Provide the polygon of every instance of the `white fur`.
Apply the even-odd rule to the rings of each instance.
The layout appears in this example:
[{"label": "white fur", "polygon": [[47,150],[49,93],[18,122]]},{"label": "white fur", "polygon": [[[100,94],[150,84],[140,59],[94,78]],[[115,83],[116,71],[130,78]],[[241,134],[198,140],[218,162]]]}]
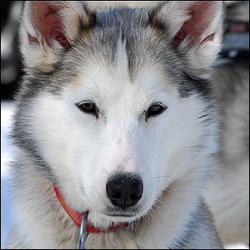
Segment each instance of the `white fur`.
[{"label": "white fur", "polygon": [[[53,167],[56,174],[64,184],[61,190],[69,204],[76,209],[90,209],[90,220],[97,226],[106,226],[112,221],[127,221],[129,218],[115,218],[111,220],[102,214],[110,201],[106,198],[106,184],[108,179],[114,171],[118,169],[127,172],[140,174],[144,184],[144,191],[140,203],[142,207],[141,212],[134,218],[128,220],[133,221],[148,213],[155,201],[166,188],[175,180],[181,180],[186,181],[196,179],[198,175],[202,175],[204,169],[199,165],[206,165],[208,150],[215,150],[214,144],[204,135],[211,133],[212,127],[205,131],[200,122],[196,119],[205,107],[200,99],[194,96],[183,102],[178,101],[178,91],[165,79],[164,84],[156,68],[147,68],[135,82],[131,83],[128,77],[126,65],[120,58],[125,59],[126,55],[122,54],[123,49],[118,47],[117,70],[112,77],[104,68],[95,64],[89,67],[87,78],[84,74],[77,79],[79,86],[71,85],[64,90],[63,98],[59,100],[48,94],[43,94],[36,99],[35,110],[38,105],[42,111],[34,118],[34,136],[36,141],[40,141],[39,150],[47,162]],[[103,113],[98,120],[93,116],[85,114],[78,109],[74,104],[86,99],[95,100],[96,104],[103,109]],[[163,114],[146,122],[143,117],[139,122],[138,118],[154,101],[162,101],[168,108]],[[191,188],[194,184],[199,190],[202,183],[190,182]],[[187,199],[193,200],[196,194],[190,193]],[[200,147],[208,147],[204,156]],[[50,121],[47,125],[39,126],[45,120]],[[156,83],[152,90],[152,79]],[[190,150],[189,145],[198,146]],[[33,114],[37,114],[34,109],[29,111]],[[47,107],[57,107],[56,111]],[[55,145],[53,141],[61,141]],[[93,82],[99,84],[97,88]]]},{"label": "white fur", "polygon": [[[216,124],[205,126],[199,118],[208,105],[198,94],[181,99],[176,85],[162,73],[162,65],[156,62],[152,65],[145,64],[132,83],[128,73],[125,44],[119,39],[116,56],[116,67],[110,69],[102,61],[90,60],[74,80],[64,87],[60,98],[56,98],[53,94],[41,92],[32,100],[26,115],[26,119],[32,121],[29,127],[41,157],[51,166],[53,173],[60,182],[59,188],[68,205],[79,211],[89,210],[89,221],[98,227],[106,227],[113,222],[130,222],[129,227],[104,234],[89,234],[86,244],[86,248],[165,248],[184,235],[185,224],[189,221],[192,212],[196,211],[206,176],[206,169],[211,163],[210,155],[216,151]],[[42,248],[69,248],[76,247],[78,228],[69,219],[56,198],[51,183],[46,182],[38,172],[32,171],[31,185],[25,186],[25,194],[31,198],[26,204],[17,201],[16,211],[23,212],[16,220],[23,230],[19,234],[25,238],[24,247],[38,246]],[[106,184],[109,178],[117,170],[127,173],[138,174],[143,182],[143,194],[139,202],[140,210],[134,217],[112,217],[104,214],[111,204],[106,194]],[[20,32],[23,36],[22,51],[26,56],[26,64],[31,67],[38,65],[45,52],[49,64],[57,60],[55,51],[29,46],[26,31],[33,32],[29,22],[26,18]],[[80,111],[75,104],[85,100],[94,101],[100,111],[98,119],[94,116]],[[168,108],[158,116],[145,119],[145,112],[154,102],[160,102]],[[199,236],[194,244],[213,246],[213,242],[209,242],[205,227],[198,232]],[[174,4],[178,17],[182,23],[187,18]],[[178,19],[169,12],[170,20],[174,23]],[[33,163],[27,159],[27,169],[32,169]],[[181,25],[176,23],[172,25],[176,30]],[[34,208],[28,213],[24,212],[30,207]],[[41,190],[39,200],[35,195]],[[21,157],[28,158],[23,151]],[[16,246],[14,241],[9,246]],[[62,228],[62,223],[67,226]]]},{"label": "white fur", "polygon": [[[53,168],[54,173],[63,184],[60,188],[68,204],[75,209],[90,209],[89,220],[96,226],[105,227],[112,222],[135,221],[145,217],[137,238],[130,232],[130,228],[126,228],[118,232],[113,232],[108,235],[100,234],[90,234],[87,243],[90,248],[163,248],[174,240],[183,229],[185,223],[196,206],[197,198],[203,184],[203,170],[208,163],[207,154],[215,149],[212,141],[206,135],[213,127],[205,129],[197,118],[205,107],[200,98],[193,96],[180,102],[177,90],[167,80],[163,83],[157,68],[145,69],[133,84],[128,78],[120,78],[121,74],[126,77],[126,68],[121,60],[112,78],[105,69],[95,64],[90,67],[88,71],[89,78],[83,75],[77,79],[78,85],[72,84],[65,88],[63,98],[57,100],[53,95],[43,93],[36,99],[32,109],[27,112],[27,117],[32,116],[34,123],[31,128],[40,153]],[[129,219],[121,217],[114,218],[108,217],[103,214],[109,202],[106,196],[106,183],[111,174],[119,168],[127,172],[140,174],[143,180],[144,188],[142,199],[138,202],[143,206],[137,216]],[[23,211],[23,216],[18,218],[18,222],[22,227],[30,247],[35,244],[42,248],[73,247],[76,241],[73,236],[77,231],[77,227],[72,223],[68,230],[61,231],[58,219],[50,216],[51,212],[47,210],[40,212],[50,220],[40,220],[41,214],[37,215],[37,211],[25,212],[31,204],[23,204],[17,207],[19,212]],[[49,183],[36,183],[37,188],[44,189],[44,197],[35,198],[36,189],[29,190],[33,185],[27,187],[28,193],[33,193],[33,200],[41,201],[45,199],[56,206],[63,219],[67,221],[68,217],[62,209],[54,194]],[[78,110],[75,103],[87,98],[95,100],[97,105],[101,105],[105,113],[105,117],[100,117],[98,121],[94,116],[87,115]],[[169,107],[163,114],[148,121],[138,121],[138,117],[142,111],[148,108],[153,101],[160,101]],[[166,200],[165,204],[159,204],[159,209],[151,208],[169,186],[170,193]],[[60,237],[69,238],[71,234],[73,239],[61,245],[56,239]],[[118,55],[125,59],[126,56],[119,51]],[[151,85],[153,79],[156,84],[152,90]],[[190,149],[189,146],[197,144],[197,148]],[[199,146],[207,147],[207,151],[201,150]],[[93,82],[98,83],[98,89]],[[35,112],[39,106],[40,112]],[[33,243],[34,235],[37,240]],[[46,198],[49,192],[50,199]],[[60,142],[55,145],[55,141]]]}]

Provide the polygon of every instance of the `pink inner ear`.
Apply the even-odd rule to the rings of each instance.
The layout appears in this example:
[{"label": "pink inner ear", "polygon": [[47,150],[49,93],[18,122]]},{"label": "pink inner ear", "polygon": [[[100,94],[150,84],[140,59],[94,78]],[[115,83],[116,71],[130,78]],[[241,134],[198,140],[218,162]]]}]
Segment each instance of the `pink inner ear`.
[{"label": "pink inner ear", "polygon": [[209,26],[213,18],[213,13],[211,12],[213,3],[213,1],[198,1],[193,3],[190,7],[188,11],[190,15],[190,19],[183,23],[182,27],[176,35],[174,39],[174,46],[177,47],[180,45],[183,40],[187,37],[188,41],[188,48],[190,48],[198,44],[200,44],[210,40],[213,40],[213,34],[210,35],[201,41],[201,36],[203,33]]},{"label": "pink inner ear", "polygon": [[62,47],[66,47],[65,48],[70,46],[70,44],[68,40],[66,39],[66,35],[63,33],[59,31],[56,31],[51,34],[51,35],[54,39],[58,41],[58,42]]},{"label": "pink inner ear", "polygon": [[[42,36],[44,41],[51,47],[52,45],[52,38],[53,38],[58,41],[61,46],[66,47],[70,45],[68,40],[67,39],[65,34],[63,25],[60,19],[60,17],[58,13],[63,7],[58,5],[54,5],[52,2],[46,1],[38,1],[36,2],[32,2],[31,5],[31,12],[33,24],[36,29],[40,32]],[[33,38],[29,41],[33,42],[37,38]]]}]

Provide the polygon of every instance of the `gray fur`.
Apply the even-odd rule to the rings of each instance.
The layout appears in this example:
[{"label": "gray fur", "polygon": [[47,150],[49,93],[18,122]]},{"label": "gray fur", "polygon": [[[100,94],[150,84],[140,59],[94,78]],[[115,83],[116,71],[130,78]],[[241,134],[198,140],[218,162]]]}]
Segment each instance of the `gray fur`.
[{"label": "gray fur", "polygon": [[219,113],[221,118],[220,127],[220,150],[217,156],[217,163],[214,168],[212,182],[205,197],[214,215],[219,234],[224,244],[229,244],[242,243],[249,244],[249,62],[245,60],[240,61],[231,61],[221,62],[215,68],[213,78],[214,79],[217,99],[220,108]]},{"label": "gray fur", "polygon": [[[222,244],[219,240],[218,242],[218,237],[217,233],[215,234],[209,234],[208,238],[204,237],[205,233],[204,232],[209,228],[210,233],[211,232],[216,231],[212,217],[212,215],[207,206],[204,202],[202,198],[200,204],[195,211],[191,214],[191,218],[189,222],[188,222],[186,226],[186,230],[183,236],[179,238],[176,242],[174,242],[170,249],[204,249],[204,241],[213,242],[214,242],[215,246],[218,250],[222,248]],[[199,242],[197,243],[201,245],[193,245],[194,242]],[[209,244],[208,242],[206,245]]]},{"label": "gray fur", "polygon": [[[211,81],[202,79],[192,71],[191,72],[187,61],[173,46],[169,36],[168,26],[161,23],[152,24],[151,20],[155,10],[144,8],[140,9],[119,8],[92,13],[89,9],[88,13],[93,21],[87,31],[83,24],[79,25],[79,34],[71,47],[62,51],[58,56],[59,60],[48,70],[41,70],[37,68],[26,69],[27,74],[24,78],[20,92],[17,98],[18,104],[12,135],[17,146],[21,149],[13,166],[14,178],[14,201],[17,211],[24,203],[29,209],[30,217],[34,219],[35,226],[41,224],[41,238],[47,244],[46,237],[50,237],[52,247],[76,248],[78,229],[64,211],[53,193],[51,183],[60,184],[54,172],[53,167],[49,165],[39,152],[39,142],[35,141],[30,126],[34,114],[30,113],[31,104],[36,106],[36,98],[42,93],[49,93],[56,99],[62,98],[61,92],[76,76],[84,71],[91,59],[99,61],[106,66],[111,74],[115,68],[117,46],[120,36],[125,45],[128,61],[129,76],[132,82],[138,72],[145,64],[160,63],[164,75],[177,86],[180,98],[184,99],[193,96],[197,96],[204,101],[206,107],[197,119],[206,127],[217,123],[215,104],[213,99],[214,95]],[[193,249],[202,247],[211,248],[223,248],[213,225],[211,215],[201,198],[197,198],[196,202],[188,217],[188,221],[179,232],[179,237],[173,240],[166,248],[176,248]],[[144,237],[143,230],[147,230],[150,220],[159,220],[159,224],[165,222],[156,216],[157,212],[153,211],[139,221],[132,222],[130,226],[110,233],[90,235],[86,243],[87,248],[103,247],[128,248],[132,245],[140,248],[140,245],[136,245],[136,236]],[[31,243],[22,228],[29,230],[27,224],[22,225],[16,225],[10,235],[8,242],[8,248],[32,248],[35,244],[35,238]],[[167,196],[160,206],[167,207]],[[52,232],[55,238],[48,235]],[[39,106],[37,110],[39,116]]]}]

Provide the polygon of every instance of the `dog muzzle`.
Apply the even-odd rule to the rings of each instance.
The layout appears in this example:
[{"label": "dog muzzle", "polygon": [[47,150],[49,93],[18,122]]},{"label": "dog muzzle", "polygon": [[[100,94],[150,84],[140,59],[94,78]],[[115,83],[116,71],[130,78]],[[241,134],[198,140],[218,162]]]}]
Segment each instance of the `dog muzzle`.
[{"label": "dog muzzle", "polygon": [[84,249],[84,244],[86,240],[89,233],[103,233],[109,231],[118,229],[123,227],[127,227],[129,224],[128,222],[124,223],[117,223],[119,224],[112,223],[110,227],[106,228],[97,228],[92,225],[91,224],[88,220],[88,217],[89,211],[87,211],[82,214],[71,208],[71,207],[67,205],[63,196],[59,191],[59,190],[53,183],[54,190],[57,197],[61,205],[65,211],[75,224],[76,226],[80,228],[79,230],[78,245],[79,249]]}]

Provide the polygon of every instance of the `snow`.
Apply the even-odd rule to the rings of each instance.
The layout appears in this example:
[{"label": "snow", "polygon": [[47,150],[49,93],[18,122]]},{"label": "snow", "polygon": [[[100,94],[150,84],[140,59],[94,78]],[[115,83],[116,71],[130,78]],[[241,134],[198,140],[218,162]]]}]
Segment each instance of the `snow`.
[{"label": "snow", "polygon": [[11,145],[10,141],[7,136],[10,132],[11,118],[14,108],[13,102],[1,102],[1,248],[4,248],[8,232],[9,232],[13,222],[11,210],[12,210],[11,199],[10,183],[11,177],[9,169],[9,165],[8,165],[10,161],[14,151],[14,147]]}]

